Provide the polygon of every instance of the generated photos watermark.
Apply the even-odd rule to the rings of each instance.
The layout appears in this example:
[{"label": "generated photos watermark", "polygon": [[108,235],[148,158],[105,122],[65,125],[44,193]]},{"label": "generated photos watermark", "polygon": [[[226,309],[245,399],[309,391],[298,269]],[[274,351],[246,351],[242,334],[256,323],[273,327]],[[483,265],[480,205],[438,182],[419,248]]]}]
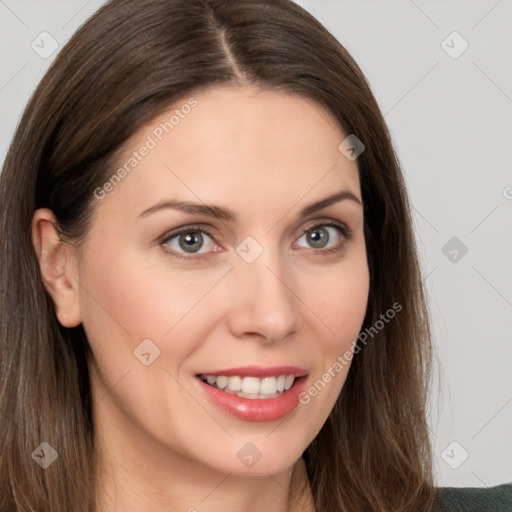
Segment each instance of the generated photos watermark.
[{"label": "generated photos watermark", "polygon": [[338,356],[336,361],[322,374],[321,378],[317,379],[308,389],[300,393],[299,400],[300,404],[307,405],[311,400],[311,398],[317,396],[336,375],[344,369],[350,362],[355,354],[356,354],[363,348],[357,343],[360,342],[366,347],[369,335],[373,339],[403,308],[400,303],[395,302],[392,307],[387,310],[384,314],[381,314],[379,320],[376,321],[373,326],[364,329],[352,343],[351,349]]},{"label": "generated photos watermark", "polygon": [[191,96],[188,101],[179,108],[175,110],[168,120],[161,123],[153,129],[150,135],[148,135],[144,143],[138,150],[133,151],[132,155],[124,162],[102,186],[95,189],[93,194],[96,199],[101,200],[119,184],[145,157],[163,141],[166,136],[172,132],[180,123],[198,104],[197,100]]}]

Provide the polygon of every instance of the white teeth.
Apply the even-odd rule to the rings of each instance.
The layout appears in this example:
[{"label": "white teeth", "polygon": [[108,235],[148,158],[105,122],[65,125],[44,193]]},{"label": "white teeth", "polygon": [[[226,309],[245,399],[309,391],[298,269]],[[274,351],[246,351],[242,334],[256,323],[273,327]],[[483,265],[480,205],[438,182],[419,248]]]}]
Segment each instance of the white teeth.
[{"label": "white teeth", "polygon": [[233,376],[228,378],[228,386],[229,390],[234,391],[241,391],[242,389],[242,381],[241,377],[237,376]]},{"label": "white teeth", "polygon": [[217,376],[219,377],[211,376],[207,376],[213,378],[213,383],[209,382],[209,379],[207,378],[208,383],[213,386],[215,385],[221,390],[225,389],[228,385],[228,377],[224,376]]},{"label": "white teeth", "polygon": [[241,383],[241,389],[243,393],[257,395],[260,391],[260,381],[258,378],[252,377],[244,377]]},{"label": "white teeth", "polygon": [[276,377],[267,377],[261,380],[261,382],[259,392],[262,394],[274,394],[277,390],[276,381]]},{"label": "white teeth", "polygon": [[279,392],[283,392],[284,391],[286,376],[282,375],[278,377],[276,383],[277,389]]},{"label": "white teeth", "polygon": [[230,394],[234,394],[238,396],[252,399],[271,398],[278,396],[291,388],[295,380],[294,375],[283,375],[260,378],[249,376],[244,377],[238,376],[224,376],[206,375],[202,374],[201,379],[210,385]]}]

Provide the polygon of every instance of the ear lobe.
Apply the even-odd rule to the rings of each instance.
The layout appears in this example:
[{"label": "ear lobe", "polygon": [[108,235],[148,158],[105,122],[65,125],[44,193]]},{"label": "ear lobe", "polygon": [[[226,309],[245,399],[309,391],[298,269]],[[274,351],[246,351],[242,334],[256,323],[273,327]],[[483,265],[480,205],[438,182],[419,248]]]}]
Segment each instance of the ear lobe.
[{"label": "ear lobe", "polygon": [[73,253],[72,248],[61,240],[56,229],[57,222],[52,211],[46,208],[42,208],[35,211],[32,221],[32,237],[43,283],[45,288],[52,297],[55,307],[58,320],[65,327],[74,327],[82,323],[79,303],[79,290],[78,271]]}]

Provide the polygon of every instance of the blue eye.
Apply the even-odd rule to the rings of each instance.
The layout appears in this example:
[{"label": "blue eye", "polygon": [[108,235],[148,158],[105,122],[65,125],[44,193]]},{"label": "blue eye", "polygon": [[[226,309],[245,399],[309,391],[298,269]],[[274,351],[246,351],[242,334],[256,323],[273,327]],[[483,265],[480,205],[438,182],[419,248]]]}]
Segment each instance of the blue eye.
[{"label": "blue eye", "polygon": [[[333,246],[328,246],[329,243],[333,238],[336,242],[336,236],[344,235],[345,238],[349,238],[346,229],[336,224],[321,224],[309,228],[299,240],[299,241],[304,237],[313,249],[329,249]],[[339,243],[335,244],[336,247]]]},{"label": "blue eye", "polygon": [[[184,260],[203,260],[212,256],[212,253],[220,251],[212,250],[216,245],[212,235],[208,230],[201,226],[186,226],[178,231],[169,233],[165,235],[161,238],[160,243],[163,247],[165,252],[176,258]],[[325,222],[308,227],[303,235],[298,239],[298,242],[304,238],[309,246],[303,247],[318,255],[322,255],[342,251],[353,236],[352,231],[345,225],[332,222]]]},{"label": "blue eye", "polygon": [[[214,245],[211,235],[203,228],[187,227],[179,232],[163,240],[164,244],[172,249],[173,253],[177,253],[177,257],[187,259],[190,257],[180,255],[180,251],[191,254],[201,254],[204,252],[208,252],[208,245]],[[211,240],[210,244],[206,244],[206,251],[201,251],[205,244],[205,236]]]}]

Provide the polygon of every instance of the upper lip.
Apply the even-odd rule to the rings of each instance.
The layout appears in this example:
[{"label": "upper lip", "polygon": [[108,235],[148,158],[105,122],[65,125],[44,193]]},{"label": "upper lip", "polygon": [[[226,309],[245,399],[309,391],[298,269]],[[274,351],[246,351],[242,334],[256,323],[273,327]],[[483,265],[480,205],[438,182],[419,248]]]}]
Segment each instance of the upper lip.
[{"label": "upper lip", "polygon": [[202,372],[198,375],[232,376],[249,376],[261,378],[271,376],[288,375],[292,375],[296,377],[300,377],[308,374],[307,370],[294,366],[275,366],[271,367],[253,366],[245,366],[243,367],[215,370],[210,370]]}]

